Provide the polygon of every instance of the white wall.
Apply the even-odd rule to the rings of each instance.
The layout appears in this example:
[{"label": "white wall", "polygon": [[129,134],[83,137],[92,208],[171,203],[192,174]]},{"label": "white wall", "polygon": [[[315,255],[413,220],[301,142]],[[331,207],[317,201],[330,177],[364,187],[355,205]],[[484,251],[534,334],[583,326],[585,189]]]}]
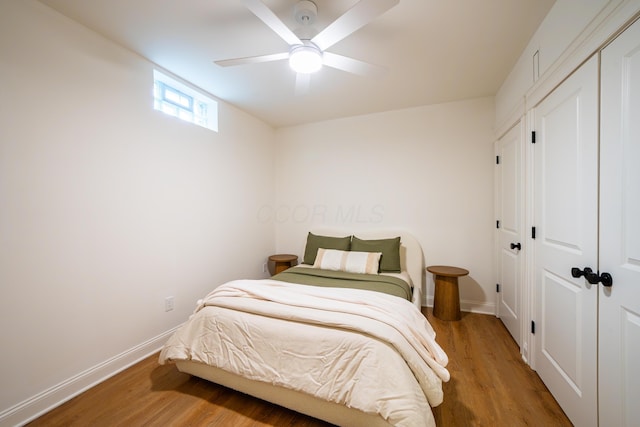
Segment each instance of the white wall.
[{"label": "white wall", "polygon": [[[277,135],[276,183],[277,202],[262,209],[260,219],[276,221],[276,243],[278,252],[302,255],[306,233],[314,226],[321,225],[356,231],[371,228],[400,228],[414,233],[423,247],[426,265],[441,264],[460,266],[470,270],[470,277],[461,279],[462,308],[494,313],[495,285],[493,281],[492,241],[493,237],[493,140],[494,103],[492,98],[477,99],[335,120],[279,129]],[[429,273],[427,285],[430,297],[433,293],[432,277]]]},{"label": "white wall", "polygon": [[552,71],[554,63],[566,52],[585,27],[589,24],[601,9],[608,3],[620,2],[622,0],[592,0],[581,2],[573,0],[557,0],[536,32],[533,36],[496,96],[496,116],[498,125],[504,125],[509,128],[513,123],[509,118],[514,109],[521,111],[515,118],[521,118],[522,110],[518,108],[523,101],[525,93],[535,84],[533,54],[539,50],[539,76],[544,77],[546,73]]},{"label": "white wall", "polygon": [[[532,38],[516,64],[496,95],[496,129],[499,136],[524,115],[525,111],[533,107],[556,86],[572,72],[586,59],[594,53],[630,19],[640,11],[640,0],[591,0],[587,1],[557,0]],[[539,50],[539,78],[534,82],[533,63],[533,54]]]},{"label": "white wall", "polygon": [[[159,347],[166,333],[189,317],[197,298],[221,282],[238,277],[263,277],[262,264],[275,249],[274,223],[256,220],[260,207],[274,200],[274,129],[228,105],[220,104],[220,133],[215,133],[152,110],[152,64],[32,0],[0,0],[0,283],[2,296],[0,300],[0,424],[12,422],[97,379],[101,375]],[[175,310],[164,313],[164,297],[175,296]]]}]

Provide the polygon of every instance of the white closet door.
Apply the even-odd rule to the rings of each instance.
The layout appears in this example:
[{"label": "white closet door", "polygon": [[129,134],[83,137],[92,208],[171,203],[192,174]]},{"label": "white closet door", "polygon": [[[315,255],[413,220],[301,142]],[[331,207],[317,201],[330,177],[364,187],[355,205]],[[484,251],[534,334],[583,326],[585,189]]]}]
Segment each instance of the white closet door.
[{"label": "white closet door", "polygon": [[537,233],[534,241],[535,333],[533,341],[535,369],[575,426],[597,426],[597,307],[598,285],[591,285],[583,278],[573,278],[571,272],[572,267],[597,269],[598,201],[598,58],[593,56],[534,109],[536,140],[534,147],[534,223]]},{"label": "white closet door", "polygon": [[637,426],[640,421],[640,22],[636,22],[602,51],[601,140],[600,273],[606,272],[611,274],[614,284],[610,287],[600,286],[599,337],[599,386],[600,426]]},{"label": "white closet door", "polygon": [[522,259],[521,250],[511,245],[521,244],[522,234],[522,126],[521,122],[507,133],[496,143],[496,154],[500,160],[496,167],[497,203],[497,218],[499,225],[497,230],[498,258],[498,282],[500,289],[498,296],[498,315],[519,346],[521,346],[521,314],[522,288],[521,283]]}]

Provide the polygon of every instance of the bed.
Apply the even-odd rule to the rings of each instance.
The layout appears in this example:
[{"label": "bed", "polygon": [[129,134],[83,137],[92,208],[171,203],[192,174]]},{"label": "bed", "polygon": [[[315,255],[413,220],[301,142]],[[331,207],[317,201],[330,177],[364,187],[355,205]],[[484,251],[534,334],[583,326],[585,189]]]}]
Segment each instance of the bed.
[{"label": "bed", "polygon": [[415,238],[404,232],[375,231],[351,233],[317,228],[308,234],[302,263],[268,279],[258,280],[236,280],[220,285],[198,303],[193,315],[178,329],[161,350],[159,363],[175,363],[179,370],[296,411],[342,426],[435,426],[431,408],[443,402],[442,382],[448,381],[447,356],[435,341],[435,333],[421,312],[424,267],[421,247]]}]

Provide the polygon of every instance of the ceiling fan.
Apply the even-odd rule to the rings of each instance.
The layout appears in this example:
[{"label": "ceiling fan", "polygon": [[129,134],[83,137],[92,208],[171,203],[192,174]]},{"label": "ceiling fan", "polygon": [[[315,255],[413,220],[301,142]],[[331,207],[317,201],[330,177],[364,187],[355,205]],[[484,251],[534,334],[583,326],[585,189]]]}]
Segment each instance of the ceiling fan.
[{"label": "ceiling fan", "polygon": [[361,0],[316,35],[312,27],[317,15],[317,7],[314,2],[307,0],[301,0],[295,5],[294,12],[295,21],[302,25],[295,33],[289,28],[260,0],[242,0],[246,7],[289,44],[289,50],[285,52],[256,56],[215,61],[216,65],[227,66],[250,64],[288,59],[291,67],[296,73],[296,93],[304,93],[308,88],[311,74],[319,70],[324,65],[352,73],[363,75],[378,75],[383,69],[378,66],[345,56],[325,51],[394,6],[398,4],[399,0]]}]

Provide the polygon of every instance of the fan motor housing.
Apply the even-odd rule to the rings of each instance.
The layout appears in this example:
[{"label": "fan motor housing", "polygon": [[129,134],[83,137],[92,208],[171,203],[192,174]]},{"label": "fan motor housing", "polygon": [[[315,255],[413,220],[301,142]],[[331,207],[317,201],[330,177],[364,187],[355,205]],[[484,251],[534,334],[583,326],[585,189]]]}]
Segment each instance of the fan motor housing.
[{"label": "fan motor housing", "polygon": [[296,21],[302,25],[311,25],[315,21],[317,14],[317,7],[315,3],[311,1],[307,0],[302,0],[297,3],[294,8],[294,16]]}]

